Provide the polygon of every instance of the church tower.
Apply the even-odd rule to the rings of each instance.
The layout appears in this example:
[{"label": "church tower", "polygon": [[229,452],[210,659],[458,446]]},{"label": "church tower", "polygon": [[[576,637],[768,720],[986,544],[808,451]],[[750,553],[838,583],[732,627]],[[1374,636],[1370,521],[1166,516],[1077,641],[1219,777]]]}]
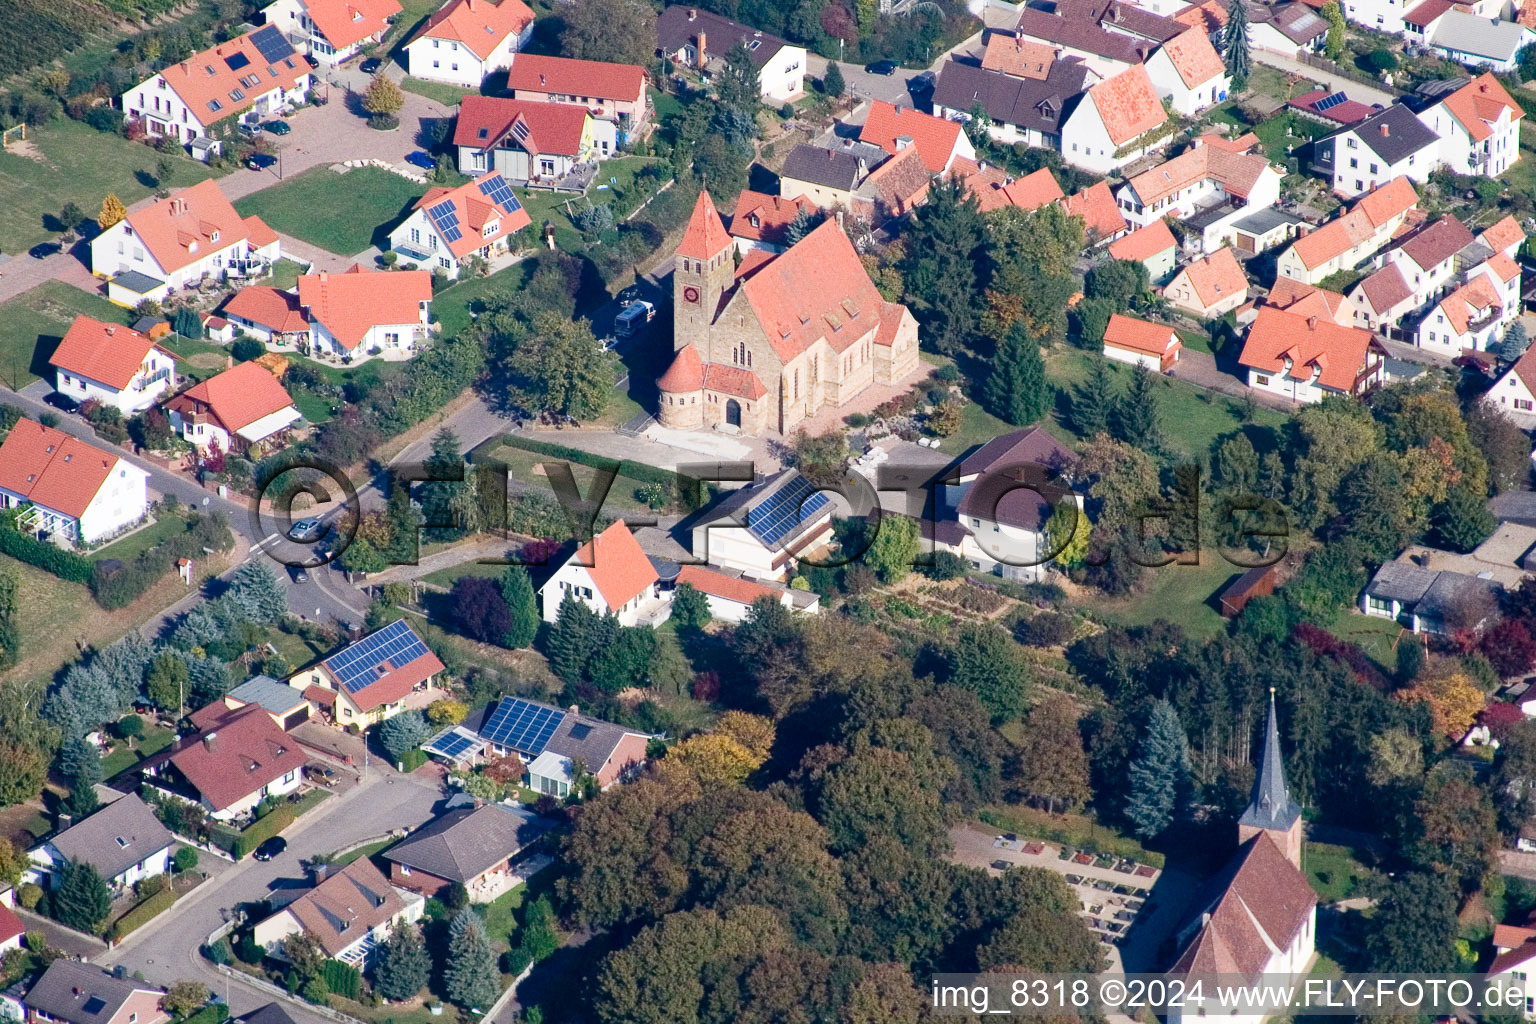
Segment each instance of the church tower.
[{"label": "church tower", "polygon": [[682,241],[675,255],[673,283],[674,318],[674,352],[690,345],[699,349],[702,357],[707,361],[709,329],[724,294],[732,285],[735,277],[734,244],[707,190],[700,193]]},{"label": "church tower", "polygon": [[1285,777],[1278,735],[1274,693],[1271,688],[1265,736],[1261,759],[1249,804],[1238,821],[1238,837],[1240,845],[1261,832],[1268,832],[1294,866],[1300,868],[1302,833],[1301,807],[1291,799]]}]

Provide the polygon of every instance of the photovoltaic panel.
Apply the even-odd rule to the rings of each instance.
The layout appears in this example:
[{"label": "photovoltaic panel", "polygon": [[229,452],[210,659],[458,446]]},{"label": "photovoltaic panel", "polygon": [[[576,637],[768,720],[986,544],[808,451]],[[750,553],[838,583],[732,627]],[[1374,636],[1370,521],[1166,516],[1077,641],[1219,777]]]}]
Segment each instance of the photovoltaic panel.
[{"label": "photovoltaic panel", "polygon": [[498,746],[509,748],[531,757],[539,755],[565,717],[565,712],[518,698],[503,697],[479,731],[482,738]]},{"label": "photovoltaic panel", "polygon": [[514,210],[518,208],[518,204],[510,186],[501,175],[497,174],[483,179],[479,183],[479,190],[491,201],[506,210]]},{"label": "photovoltaic panel", "polygon": [[1347,97],[1344,92],[1337,92],[1324,97],[1315,103],[1315,109],[1320,111],[1329,109],[1346,101]]},{"label": "photovoltaic panel", "polygon": [[250,36],[251,42],[266,61],[274,63],[294,55],[296,51],[275,25],[268,25],[259,29]]},{"label": "photovoltaic panel", "polygon": [[815,489],[804,477],[797,476],[794,480],[782,487],[747,513],[747,528],[765,544],[775,544],[801,524],[814,518],[830,502],[825,495]]},{"label": "photovoltaic panel", "polygon": [[404,620],[399,620],[343,650],[325,662],[326,668],[341,684],[348,693],[355,693],[376,681],[380,676],[379,668],[387,661],[393,667],[399,667],[427,654],[429,650]]},{"label": "photovoltaic panel", "polygon": [[446,241],[451,242],[459,240],[462,236],[456,209],[452,200],[445,200],[427,210],[428,217],[432,220],[437,229]]}]

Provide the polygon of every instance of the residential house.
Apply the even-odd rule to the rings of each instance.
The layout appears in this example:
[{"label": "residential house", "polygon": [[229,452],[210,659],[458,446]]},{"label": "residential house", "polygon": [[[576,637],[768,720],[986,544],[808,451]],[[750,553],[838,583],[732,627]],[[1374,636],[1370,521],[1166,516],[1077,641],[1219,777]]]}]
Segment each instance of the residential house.
[{"label": "residential house", "polygon": [[1223,247],[1182,267],[1163,290],[1162,295],[1173,306],[1205,321],[1235,310],[1248,300],[1248,279],[1232,248]]},{"label": "residential house", "polygon": [[754,249],[761,249],[771,253],[783,252],[787,247],[786,230],[802,211],[808,216],[819,210],[816,203],[804,195],[788,198],[781,195],[769,195],[745,189],[738,196],[728,229],[735,242],[737,252],[743,256]]},{"label": "residential house", "polygon": [[325,272],[303,275],[297,279],[298,300],[309,324],[308,344],[311,355],[355,364],[380,354],[386,359],[411,357],[430,334],[431,274],[425,270],[366,271],[356,264],[340,275]]},{"label": "residential house", "polygon": [[738,44],[745,46],[757,71],[761,95],[765,102],[777,105],[791,101],[802,96],[807,61],[805,48],[706,10],[680,5],[664,8],[657,20],[656,30],[660,55],[712,75],[722,64],[727,53]]},{"label": "residential house", "polygon": [[1305,316],[1267,305],[1260,308],[1246,338],[1238,363],[1246,370],[1247,386],[1302,403],[1315,403],[1330,395],[1360,395],[1383,382],[1385,350],[1369,331],[1340,325],[1333,320],[1314,314]]},{"label": "residential house", "polygon": [[[1238,850],[1213,881],[1215,891],[1175,936],[1175,947],[1181,951],[1168,973],[1172,977],[1222,974],[1288,985],[1309,971],[1315,947],[1317,896],[1302,869],[1302,807],[1291,797],[1285,776],[1272,692],[1261,755],[1249,804],[1237,821]],[[1241,1006],[1212,1006],[1209,1015],[1236,1024],[1260,1024],[1263,1015]],[[1206,1017],[1206,1006],[1198,1013],[1175,1010],[1168,1015],[1169,1024],[1186,1024]]]},{"label": "residential house", "polygon": [[1279,202],[1279,186],[1283,175],[1270,164],[1265,156],[1240,149],[1246,140],[1229,141],[1213,135],[1198,136],[1184,153],[1132,177],[1116,191],[1117,202],[1131,225],[1152,223],[1165,217],[1177,218],[1188,231],[1199,233],[1202,251],[1209,254],[1235,238],[1236,223]]},{"label": "residential house", "polygon": [[1379,187],[1359,200],[1346,212],[1319,228],[1298,238],[1278,259],[1278,275],[1314,285],[1338,270],[1351,269],[1385,247],[1403,224],[1409,212],[1417,207],[1418,197],[1407,177],[1399,177]]},{"label": "residential house", "polygon": [[25,508],[17,525],[26,531],[73,544],[94,544],[137,524],[148,514],[147,472],[119,457],[55,429],[25,418],[16,422],[0,446],[0,508]]},{"label": "residential house", "polygon": [[1386,109],[1379,105],[1372,105],[1350,99],[1346,92],[1319,88],[1294,97],[1285,106],[1305,120],[1322,124],[1332,129],[1346,128],[1369,118]]},{"label": "residential house", "polygon": [[1467,352],[1489,351],[1498,344],[1508,326],[1521,314],[1519,288],[1521,271],[1512,260],[1500,253],[1472,272],[1464,283],[1440,301],[1418,326],[1415,343],[1421,347],[1454,356]]},{"label": "residential house", "polygon": [[1110,242],[1129,231],[1130,227],[1120,210],[1107,182],[1101,181],[1068,197],[1062,201],[1063,208],[1068,215],[1082,218],[1090,247]]},{"label": "residential house", "polygon": [[325,65],[336,65],[352,58],[366,45],[379,43],[402,8],[397,0],[278,0],[262,9],[266,25],[276,25],[287,37],[294,47]]},{"label": "residential house", "polygon": [[1016,180],[1000,168],[962,159],[953,164],[951,174],[961,180],[968,193],[975,196],[983,213],[1014,206],[1028,212],[1050,203],[1063,201],[1065,196],[1051,170],[1043,167]]},{"label": "residential house", "polygon": [[855,192],[869,174],[873,161],[884,160],[884,152],[873,146],[826,149],[802,143],[790,151],[781,170],[779,183],[781,199],[790,200],[808,200],[819,210],[851,209],[855,201]]},{"label": "residential house", "polygon": [[738,571],[756,579],[788,581],[796,560],[812,556],[831,542],[833,505],[829,499],[796,471],[790,468],[729,492],[700,515],[692,529],[692,554],[712,567]]},{"label": "residential house", "polygon": [[1177,362],[1183,346],[1176,331],[1167,324],[1157,324],[1135,317],[1116,313],[1111,315],[1104,337],[1103,354],[1107,359],[1145,368],[1160,373],[1168,373]]},{"label": "residential house", "polygon": [[508,72],[507,88],[513,99],[545,103],[562,103],[580,106],[594,117],[616,123],[620,146],[641,125],[649,121],[648,75],[642,66],[521,53]]},{"label": "residential house", "polygon": [[478,807],[454,809],[432,820],[381,854],[390,864],[390,884],[431,897],[445,898],[453,885],[462,885],[473,903],[488,903],[525,880],[514,863],[522,852],[551,829],[554,822],[518,805],[486,804]]},{"label": "residential house", "polygon": [[48,360],[55,373],[55,391],[77,402],[93,401],[117,409],[126,417],[151,407],[166,393],[176,388],[176,378],[173,354],[141,333],[120,325],[106,323],[84,315],[78,315]]},{"label": "residential house", "polygon": [[1324,44],[1328,28],[1328,22],[1308,4],[1300,2],[1252,5],[1248,32],[1251,49],[1296,57],[1304,53],[1320,50]]},{"label": "residential house", "polygon": [[1101,77],[1080,61],[1056,59],[1049,67],[1045,78],[1018,77],[950,60],[943,67],[931,97],[935,116],[969,122],[972,110],[978,106],[988,115],[988,137],[1004,144],[1024,143],[1029,146],[1060,150],[1063,120],[1069,105]]},{"label": "residential house", "polygon": [[1493,74],[1486,71],[1424,111],[1422,119],[1440,139],[1440,161],[1456,174],[1492,177],[1503,173],[1520,158],[1519,140],[1524,111]]},{"label": "residential house", "polygon": [[[1014,32],[1015,38],[1023,42],[1053,47],[1057,59],[1074,58],[1102,77],[1110,77],[1130,68],[1142,65],[1162,41],[1111,31],[1091,17],[1070,17],[1066,14],[1025,7],[1021,11]],[[1177,34],[1184,26],[1168,21],[1170,33]],[[1134,10],[1128,5],[1120,5],[1123,11]]]},{"label": "residential house", "polygon": [[1526,236],[1518,221],[1513,216],[1507,215],[1479,233],[1476,240],[1485,245],[1493,252],[1502,254],[1512,259],[1516,258],[1518,252],[1525,242]]},{"label": "residential house", "polygon": [[639,545],[622,518],[583,545],[548,579],[540,590],[543,617],[546,622],[556,622],[561,605],[567,596],[588,606],[599,616],[614,614],[622,626],[636,626],[647,616],[654,616],[663,606],[655,567]]},{"label": "residential house", "polygon": [[1530,348],[1516,361],[1480,399],[1483,403],[1497,410],[1525,431],[1536,429],[1536,348]]},{"label": "residential house", "polygon": [[1065,162],[1098,174],[1107,174],[1166,144],[1172,137],[1168,117],[1144,66],[1138,64],[1089,88],[1068,114],[1061,128],[1061,151]]},{"label": "residential house", "polygon": [[1508,73],[1516,69],[1519,50],[1536,40],[1536,32],[1518,22],[1493,19],[1454,8],[1441,16],[1429,40],[1430,48],[1451,60],[1472,67],[1500,73]]},{"label": "residential house", "polygon": [[1202,27],[1187,29],[1180,35],[1164,43],[1146,62],[1146,70],[1159,95],[1168,99],[1173,109],[1185,117],[1192,117],[1227,98],[1230,82],[1223,60],[1212,44],[1208,32]]},{"label": "residential house", "polygon": [[367,728],[405,710],[412,695],[417,694],[424,707],[429,702],[437,675],[445,667],[406,620],[398,620],[375,631],[290,677],[287,685],[300,689],[312,703],[333,708],[333,722],[342,728],[355,724]]},{"label": "residential house", "polygon": [[159,1006],[164,991],[130,976],[120,977],[101,968],[65,957],[53,961],[36,981],[31,984],[23,997],[27,1022],[47,1021],[65,1024],[168,1024],[172,1017]]},{"label": "residential house", "polygon": [[303,783],[302,772],[309,754],[280,728],[261,706],[252,706],[225,719],[212,728],[176,743],[165,758],[152,761],[144,768],[144,782],[172,798],[203,806],[214,821],[228,822],[249,817],[263,800],[284,797],[298,790]]},{"label": "residential house", "polygon": [[1113,259],[1140,263],[1147,268],[1150,282],[1154,285],[1160,285],[1169,279],[1174,270],[1178,245],[1165,220],[1157,219],[1110,243],[1108,251]]},{"label": "residential house", "polygon": [[212,125],[236,115],[257,120],[275,115],[285,108],[304,101],[313,84],[311,70],[277,25],[269,24],[173,63],[121,94],[121,107],[128,120],[140,122],[150,137],[167,136],[186,143],[209,135]]},{"label": "residential house", "polygon": [[1417,633],[1448,635],[1462,629],[1475,630],[1496,612],[1501,585],[1492,580],[1447,570],[1431,570],[1402,558],[1382,564],[1361,594],[1360,609],[1364,615],[1393,620]]},{"label": "residential house", "polygon": [[475,95],[467,95],[461,101],[453,139],[460,171],[472,177],[493,169],[517,185],[531,183],[582,191],[582,183],[568,183],[566,179],[591,171],[588,166],[617,152],[617,126],[613,121],[596,118],[580,106]]},{"label": "residential house", "polygon": [[1394,104],[1367,118],[1314,143],[1313,170],[1330,180],[1335,193],[1348,198],[1353,198],[1403,176],[1422,184],[1440,164],[1440,137],[1404,104]]},{"label": "residential house", "polygon": [[477,89],[488,74],[513,67],[515,55],[531,38],[535,14],[522,0],[450,0],[430,16],[405,45],[408,68],[413,77]]},{"label": "residential house", "polygon": [[877,146],[894,157],[908,144],[915,145],[928,171],[935,176],[947,173],[958,159],[974,161],[977,153],[959,122],[924,113],[909,107],[894,105],[883,100],[873,100],[860,133],[860,140]]},{"label": "residential house", "polygon": [[766,598],[797,612],[816,614],[820,611],[819,597],[812,591],[796,590],[776,581],[764,581],[696,565],[679,566],[674,585],[687,584],[705,596],[712,618],[738,624],[745,619],[756,601]]},{"label": "residential house", "polygon": [[267,949],[268,955],[282,957],[282,944],[289,936],[307,932],[317,940],[327,957],[364,970],[372,963],[379,948],[394,923],[411,924],[421,918],[426,901],[420,894],[395,888],[368,857],[361,857],[332,872],[323,864],[315,869],[322,874],[314,886],[283,908],[254,924],[252,938]]},{"label": "residential house", "polygon": [[249,286],[238,291],[227,300],[221,311],[223,316],[239,331],[249,335],[273,348],[282,348],[307,343],[310,333],[310,324],[294,291],[267,286]]},{"label": "residential house", "polygon": [[173,430],[200,451],[240,452],[265,451],[277,444],[285,433],[303,419],[281,382],[267,367],[255,362],[244,362],[204,380],[164,403]]},{"label": "residential house", "polygon": [[390,246],[408,262],[406,269],[442,270],[450,279],[457,279],[466,260],[472,257],[488,260],[513,252],[515,234],[531,224],[531,219],[500,172],[494,170],[455,188],[432,187],[416,203],[411,214],[390,233]]},{"label": "residential house", "polygon": [[68,864],[86,864],[93,867],[114,893],[121,894],[141,880],[168,872],[174,837],[139,796],[131,794],[117,798],[92,814],[30,850],[28,855],[32,865],[27,878],[49,889],[57,887],[64,869]]},{"label": "residential house", "polygon": [[200,731],[213,728],[249,707],[258,706],[266,712],[277,726],[286,732],[310,718],[313,708],[301,692],[284,682],[265,675],[256,675],[230,690],[225,696],[192,713],[190,720]]}]

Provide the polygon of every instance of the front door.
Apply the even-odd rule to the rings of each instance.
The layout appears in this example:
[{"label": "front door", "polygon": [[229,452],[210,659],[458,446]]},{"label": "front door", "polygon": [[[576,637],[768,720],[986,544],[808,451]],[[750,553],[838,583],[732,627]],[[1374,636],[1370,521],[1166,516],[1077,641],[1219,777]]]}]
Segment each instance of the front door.
[{"label": "front door", "polygon": [[725,413],[727,424],[739,428],[741,425],[741,408],[739,403],[735,399],[727,400]]}]

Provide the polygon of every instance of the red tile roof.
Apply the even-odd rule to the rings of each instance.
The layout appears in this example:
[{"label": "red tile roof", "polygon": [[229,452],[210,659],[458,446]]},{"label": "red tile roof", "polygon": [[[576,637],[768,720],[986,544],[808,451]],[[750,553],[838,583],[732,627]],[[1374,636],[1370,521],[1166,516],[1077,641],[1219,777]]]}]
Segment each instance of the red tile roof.
[{"label": "red tile roof", "polygon": [[996,71],[1016,77],[1033,79],[1044,81],[1049,75],[1050,69],[1056,58],[1056,47],[1048,43],[1026,40],[1003,32],[992,32],[988,39],[982,62],[983,69]]},{"label": "red tile roof", "polygon": [[1485,72],[1440,101],[1456,120],[1464,127],[1473,142],[1482,142],[1492,135],[1492,127],[1506,111],[1509,122],[1517,122],[1523,118],[1523,111],[1492,73]]},{"label": "red tile roof", "polygon": [[1183,346],[1172,327],[1117,313],[1111,317],[1103,339],[1106,345],[1151,355],[1160,359]]},{"label": "red tile roof", "polygon": [[[574,157],[579,155],[588,114],[585,108],[571,104],[511,99],[470,94],[464,97],[460,104],[453,141],[454,145],[487,151],[498,148],[520,148],[532,155],[546,153]],[[527,131],[520,139],[512,131],[519,121]]]},{"label": "red tile roof", "polygon": [[1097,233],[1099,238],[1109,238],[1126,230],[1128,226],[1107,183],[1100,181],[1086,189],[1063,200],[1063,207],[1069,215],[1082,216],[1086,230]]},{"label": "red tile roof", "polygon": [[18,420],[0,447],[0,487],[34,503],[76,518],[82,515],[110,476],[119,457],[59,431],[24,418]]},{"label": "red tile roof", "polygon": [[276,724],[262,706],[252,705],[217,725],[214,730],[188,740],[169,760],[212,809],[218,811],[236,804],[290,773],[302,769],[308,758],[304,750]]},{"label": "red tile roof", "polygon": [[263,418],[293,406],[293,401],[279,380],[267,368],[256,362],[244,362],[195,385],[165,403],[168,409],[190,412],[199,404],[206,406],[214,418],[231,434]]},{"label": "red tile roof", "polygon": [[1270,832],[1262,830],[1239,851],[1216,900],[1202,916],[1208,915],[1203,927],[1169,972],[1175,974],[1240,974],[1250,978],[1262,972],[1270,959],[1272,949],[1288,950],[1299,932],[1312,919],[1317,898],[1306,878],[1287,858]]},{"label": "red tile roof", "polygon": [[173,272],[249,237],[251,227],[235,210],[213,179],[208,179],[143,209],[129,214],[126,221],[164,271]]},{"label": "red tile roof", "polygon": [[642,100],[646,81],[646,69],[637,65],[603,62],[524,53],[519,53],[508,73],[507,89],[590,97],[595,99],[634,102]]},{"label": "red tile roof", "polygon": [[[442,239],[456,259],[460,259],[530,225],[532,219],[525,208],[509,209],[494,204],[482,190],[481,185],[501,176],[499,171],[494,171],[452,189],[438,187],[431,189],[416,202],[415,209],[424,211],[445,202],[452,203],[462,230],[457,240]],[[493,221],[499,221],[497,229],[487,237],[482,230]],[[433,223],[431,217],[425,217],[429,225]]]},{"label": "red tile roof", "polygon": [[733,244],[709,193],[705,189],[699,195],[681,243],[676,251],[676,255],[692,259],[707,260],[717,255]]},{"label": "red tile roof", "polygon": [[767,393],[764,385],[755,372],[742,368],[716,363],[710,363],[704,369],[703,388],[750,400],[760,399]]},{"label": "red tile roof", "polygon": [[610,609],[618,609],[633,599],[658,580],[657,571],[621,518],[580,548],[573,554],[572,563],[585,567]]},{"label": "red tile roof", "polygon": [[281,333],[308,332],[309,321],[303,314],[298,296],[290,292],[268,286],[252,286],[240,290],[227,300],[223,308],[225,315],[238,317]]},{"label": "red tile roof", "polygon": [[697,351],[692,345],[685,345],[677,353],[668,369],[657,381],[657,387],[661,392],[676,394],[688,393],[700,390],[703,386],[704,374],[703,366]]},{"label": "red tile roof", "polygon": [[1088,99],[1097,111],[1112,142],[1120,146],[1163,124],[1168,118],[1144,65],[1136,64],[1108,79],[1095,85],[1088,90]]},{"label": "red tile roof", "polygon": [[1177,243],[1164,220],[1160,218],[1111,243],[1108,251],[1115,259],[1136,262],[1142,262],[1168,250],[1176,247]]},{"label": "red tile roof", "polygon": [[778,599],[780,592],[774,589],[741,577],[731,576],[696,565],[685,565],[680,569],[677,579],[677,584],[688,584],[702,593],[748,606],[761,597]]},{"label": "red tile roof", "polygon": [[1208,308],[1236,294],[1247,292],[1248,283],[1245,274],[1231,248],[1223,247],[1210,255],[1194,261],[1182,269],[1181,274],[1187,276],[1191,286],[1202,305]]},{"label": "red tile roof", "polygon": [[734,237],[777,244],[782,244],[784,231],[802,209],[810,213],[816,210],[815,204],[803,196],[790,199],[744,189],[738,196],[730,224],[730,233]]},{"label": "red tile roof", "polygon": [[535,20],[534,12],[521,0],[502,0],[498,3],[491,3],[486,0],[451,0],[428,18],[427,22],[412,36],[407,45],[423,38],[460,41],[483,61],[510,35],[518,35]]},{"label": "red tile roof", "polygon": [[171,355],[144,335],[125,326],[110,324],[81,315],[76,317],[50,359],[50,364],[59,369],[91,379],[120,391],[128,387],[154,349],[169,357]]},{"label": "red tile roof", "polygon": [[401,5],[395,0],[303,0],[303,7],[312,21],[334,48],[343,49],[385,30],[389,24],[389,19],[402,11]]},{"label": "red tile roof", "polygon": [[1192,28],[1164,44],[1162,48],[1185,85],[1191,89],[1226,75],[1226,70],[1224,62],[1211,43],[1207,30],[1203,26]]},{"label": "red tile roof", "polygon": [[[273,64],[263,55],[251,38],[260,28],[203,51],[161,70],[160,75],[202,125],[207,125],[252,107],[257,98],[279,88],[288,93],[310,77],[310,69],[302,57],[295,53]],[[175,269],[160,261],[167,270]]]},{"label": "red tile roof", "polygon": [[1364,369],[1373,338],[1368,331],[1340,325],[1330,318],[1314,315],[1302,316],[1292,311],[1266,306],[1260,309],[1247,337],[1239,362],[1243,366],[1270,373],[1286,372],[1287,359],[1290,363],[1289,377],[1306,382],[1312,378],[1314,366],[1321,371],[1317,382],[1322,386],[1349,393],[1353,392],[1357,375]]},{"label": "red tile roof", "polygon": [[860,140],[878,146],[892,156],[898,152],[897,138],[906,137],[912,139],[930,173],[939,174],[947,170],[962,139],[962,126],[957,122],[938,117],[907,107],[897,107],[883,100],[872,100],[868,118],[861,131]]},{"label": "red tile roof", "polygon": [[377,326],[419,324],[421,320],[421,303],[430,302],[432,295],[431,274],[427,271],[365,271],[355,264],[342,274],[321,273],[299,276],[299,303],[306,308],[311,319],[321,324],[348,350],[355,349],[371,329]]}]

